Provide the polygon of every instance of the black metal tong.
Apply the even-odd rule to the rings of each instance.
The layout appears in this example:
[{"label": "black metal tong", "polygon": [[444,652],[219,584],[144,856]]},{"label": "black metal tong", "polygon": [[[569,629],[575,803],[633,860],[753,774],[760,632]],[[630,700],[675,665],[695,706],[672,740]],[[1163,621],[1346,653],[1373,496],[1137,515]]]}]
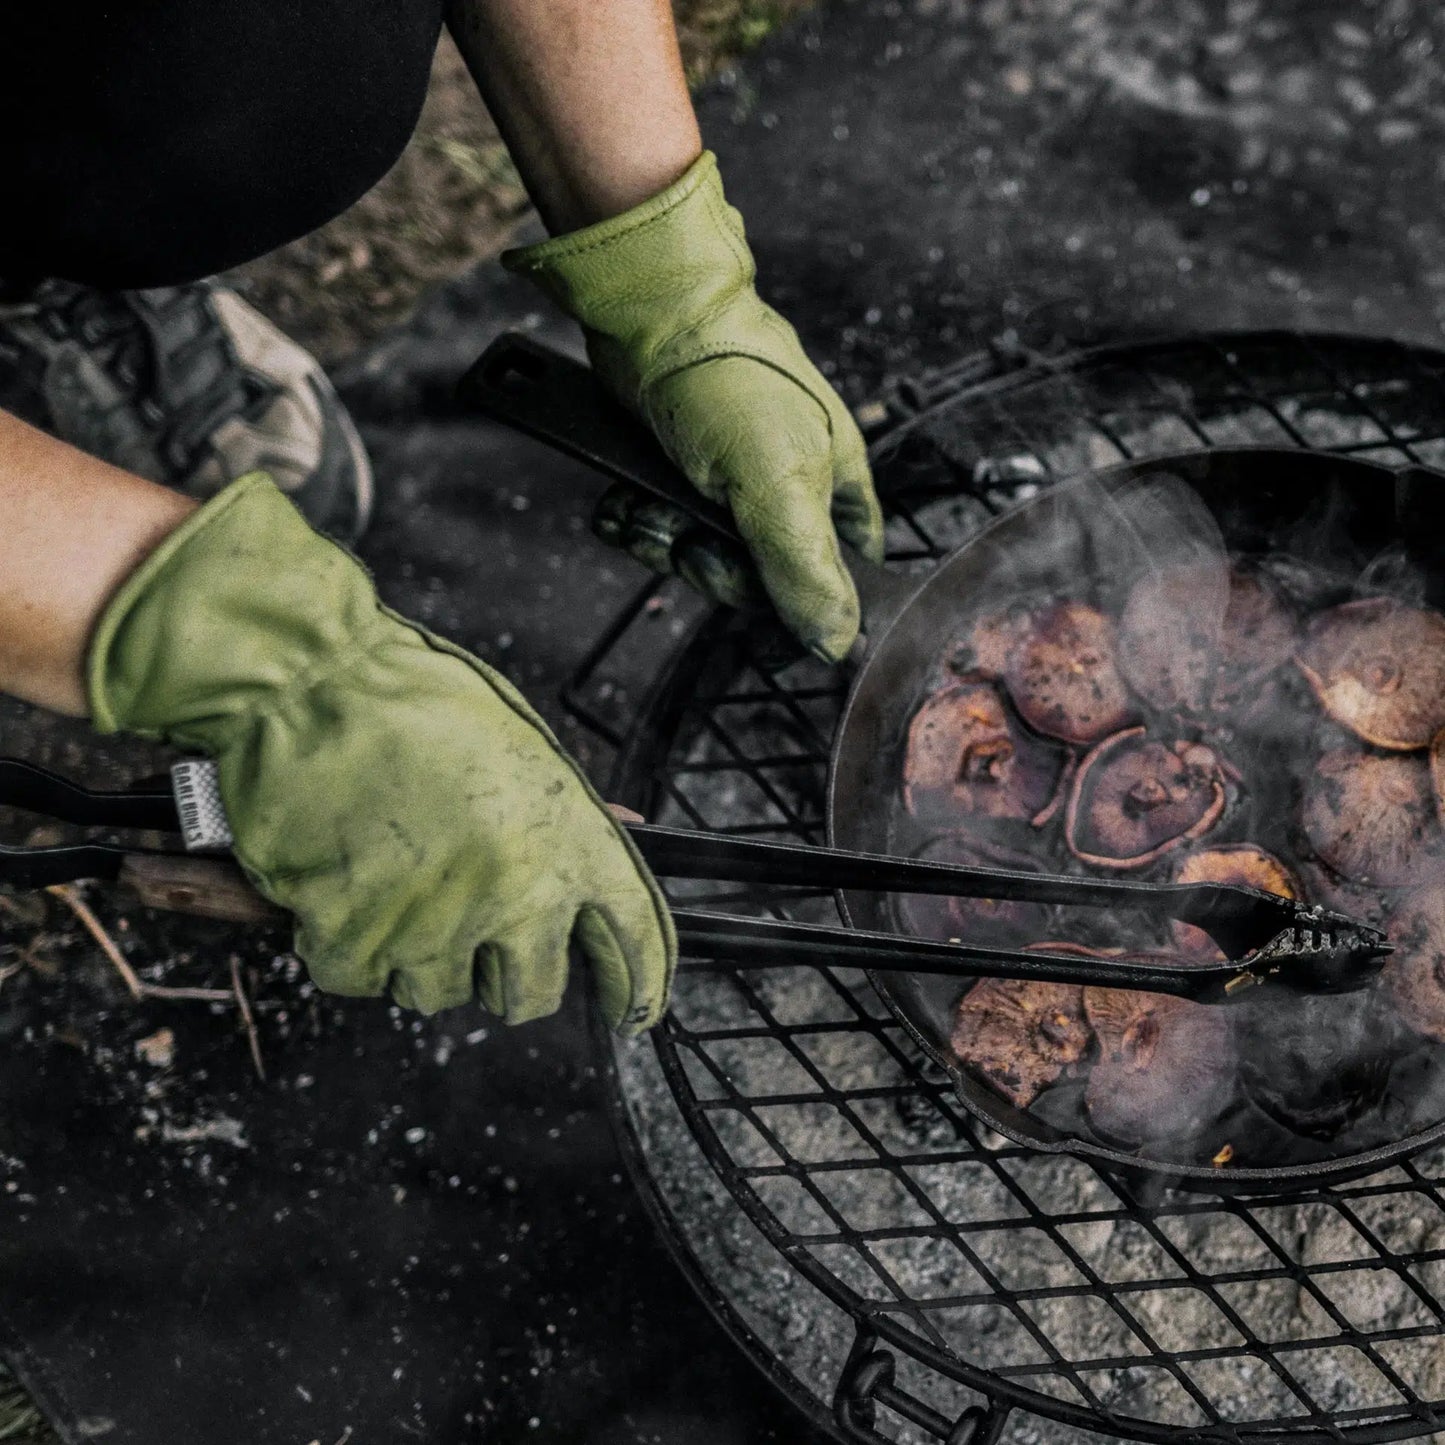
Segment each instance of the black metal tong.
[{"label": "black metal tong", "polygon": [[[1208,1002],[1229,1001],[1258,983],[1304,993],[1344,992],[1369,984],[1389,950],[1380,932],[1334,912],[1239,886],[1214,883],[1158,884],[1015,872],[623,822],[652,870],[667,877],[822,890],[856,890],[930,894],[1126,910],[1152,923],[1185,922],[1207,932],[1227,956],[1224,962],[1202,964],[1165,957],[1094,957],[917,939],[908,936],[680,908],[673,912],[683,954],[695,963],[761,966],[804,963],[974,978],[999,977],[1146,990]],[[138,848],[103,839],[45,847],[0,846],[0,883],[27,889],[83,878],[122,881],[153,906],[246,922],[275,921],[281,912],[254,891],[233,862],[170,849]],[[122,792],[92,791],[19,760],[0,759],[0,803],[64,822],[94,829],[181,832],[175,796],[165,786]]]}]

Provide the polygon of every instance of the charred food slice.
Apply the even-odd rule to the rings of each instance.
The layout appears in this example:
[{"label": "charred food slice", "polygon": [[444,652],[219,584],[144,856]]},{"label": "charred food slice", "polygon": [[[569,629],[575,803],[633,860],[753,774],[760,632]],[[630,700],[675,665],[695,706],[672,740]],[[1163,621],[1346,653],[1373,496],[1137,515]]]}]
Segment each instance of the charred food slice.
[{"label": "charred food slice", "polygon": [[984,979],[974,985],[958,1002],[952,1037],[953,1052],[962,1064],[1019,1108],[1026,1108],[1041,1092],[1086,1055],[1091,1036],[1083,1005],[1083,990],[1076,986],[1002,979]]},{"label": "charred food slice", "polygon": [[1383,972],[1384,986],[1404,1024],[1414,1033],[1445,1044],[1445,886],[1437,885],[1409,891],[1387,924],[1387,935],[1394,948]]},{"label": "charred food slice", "polygon": [[1006,674],[1008,692],[1023,719],[1037,731],[1072,744],[1087,745],[1116,731],[1136,717],[1136,708],[1115,662],[1115,624],[1099,610],[1082,602],[1063,601],[1042,612],[1010,656]]},{"label": "charred food slice", "polygon": [[1128,1146],[1185,1141],[1209,1128],[1229,1104],[1236,1086],[1237,1060],[1233,1027],[1225,1011],[1171,996],[1090,987],[1084,990],[1086,1014],[1098,1040],[1098,1057],[1089,1074],[1084,1103],[1094,1127],[1108,1138]]},{"label": "charred food slice", "polygon": [[953,670],[961,674],[972,672],[993,679],[1002,678],[1006,673],[1009,659],[1015,647],[1028,635],[1034,624],[1033,613],[1025,606],[1020,604],[977,618],[951,653],[948,663]]},{"label": "charred food slice", "polygon": [[1120,671],[1137,693],[1156,710],[1171,713],[1222,713],[1234,709],[1260,681],[1289,661],[1296,639],[1296,620],[1271,587],[1252,572],[1221,564],[1178,567],[1149,574],[1132,587],[1119,623],[1118,655]]},{"label": "charred food slice", "polygon": [[1329,1140],[1381,1104],[1385,1098],[1399,1030],[1375,989],[1344,995],[1247,998],[1235,1015],[1240,1034],[1241,1082],[1248,1099],[1282,1125],[1305,1137]]},{"label": "charred food slice", "polygon": [[1321,861],[1350,881],[1382,887],[1401,887],[1423,882],[1441,867],[1445,843],[1427,763],[1422,755],[1386,754],[1348,746],[1325,751],[1306,780],[1302,812],[1304,832]]},{"label": "charred food slice", "polygon": [[1010,713],[998,688],[974,675],[928,695],[909,727],[904,768],[904,798],[909,812],[922,817],[974,817],[1030,819],[1048,802],[1064,762],[1060,750],[1028,732]]},{"label": "charred food slice", "polygon": [[1081,764],[1070,794],[1065,820],[1066,840],[1074,855],[1091,866],[1121,870],[1143,867],[1205,835],[1223,817],[1228,797],[1220,755],[1203,743],[1182,740],[1162,741],[1149,737],[1142,726],[1120,731],[1098,745]]}]

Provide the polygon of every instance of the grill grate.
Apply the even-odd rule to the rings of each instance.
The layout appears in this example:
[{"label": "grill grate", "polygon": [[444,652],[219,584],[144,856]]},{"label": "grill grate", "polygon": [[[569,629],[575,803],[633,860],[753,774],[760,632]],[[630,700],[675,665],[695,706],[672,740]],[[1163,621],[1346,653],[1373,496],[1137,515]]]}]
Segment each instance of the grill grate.
[{"label": "grill grate", "polygon": [[[1445,1150],[1366,1179],[1282,1199],[1229,1199],[1163,1191],[1144,1197],[1079,1160],[1023,1149],[982,1131],[856,973],[801,968],[751,972],[729,968],[683,973],[672,1014],[647,1044],[616,1047],[617,1098],[640,1185],[684,1267],[751,1353],[805,1410],[846,1440],[1069,1441],[1080,1429],[1149,1440],[1387,1441],[1445,1430]],[[1394,343],[1281,332],[1124,345],[986,371],[976,358],[894,390],[874,446],[894,562],[924,568],[975,532],[990,516],[1059,477],[1121,461],[1212,445],[1293,445],[1445,468],[1445,355]],[[845,697],[841,678],[808,659],[770,671],[731,618],[705,617],[655,679],[659,623],[677,634],[695,612],[667,586],[644,593],[596,647],[568,695],[571,710],[619,753],[614,795],[660,822],[822,842],[827,752]],[[836,922],[829,897],[671,884],[675,899]]]}]

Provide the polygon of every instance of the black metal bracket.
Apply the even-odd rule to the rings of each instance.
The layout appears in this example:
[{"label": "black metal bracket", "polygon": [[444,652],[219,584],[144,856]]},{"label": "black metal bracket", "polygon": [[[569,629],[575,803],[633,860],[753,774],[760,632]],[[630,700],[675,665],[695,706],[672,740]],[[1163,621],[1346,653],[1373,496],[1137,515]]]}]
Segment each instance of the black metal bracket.
[{"label": "black metal bracket", "polygon": [[844,1439],[857,1445],[888,1445],[888,1439],[875,1428],[880,1405],[930,1433],[945,1445],[996,1445],[1012,1408],[990,1399],[985,1405],[968,1406],[952,1422],[899,1387],[896,1381],[896,1357],[865,1324],[860,1322],[833,1396],[833,1417]]}]

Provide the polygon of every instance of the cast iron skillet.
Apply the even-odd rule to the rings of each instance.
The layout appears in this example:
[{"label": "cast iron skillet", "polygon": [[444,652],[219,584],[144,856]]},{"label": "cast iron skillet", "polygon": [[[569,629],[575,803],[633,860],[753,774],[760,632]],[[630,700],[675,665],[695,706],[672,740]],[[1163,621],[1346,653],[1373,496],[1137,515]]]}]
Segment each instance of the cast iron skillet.
[{"label": "cast iron skillet", "polygon": [[[872,852],[891,849],[907,722],[938,671],[942,649],[981,600],[1058,586],[1058,578],[1106,576],[1127,564],[1131,540],[1120,526],[1118,508],[1164,473],[1188,485],[1212,517],[1230,553],[1288,552],[1354,577],[1387,557],[1396,574],[1423,579],[1426,603],[1445,603],[1445,556],[1436,546],[1445,536],[1445,475],[1422,467],[1394,468],[1330,454],[1280,448],[1203,449],[1114,467],[1062,482],[1000,517],[938,565],[922,583],[874,568],[857,568],[866,641],[834,744],[828,789],[829,843]],[[911,974],[872,974],[872,985],[917,1045],[946,1073],[963,1105],[985,1125],[1022,1146],[1083,1157],[1129,1176],[1214,1191],[1281,1192],[1366,1175],[1445,1138],[1445,1082],[1436,1079],[1442,1106],[1429,1119],[1401,1116],[1399,1133],[1357,1144],[1307,1146],[1255,1109],[1228,1121],[1234,1138],[1248,1137],[1250,1159],[1284,1160],[1223,1169],[1208,1163],[1213,1148],[1192,1147],[1188,1158],[1146,1155],[1116,1147],[1081,1120],[1062,1126],[1013,1106],[960,1068],[948,1045],[958,981]],[[604,395],[585,367],[524,337],[504,336],[483,356],[462,383],[462,400],[611,476],[666,498],[707,527],[735,539],[728,514],[699,497],[641,426]],[[896,928],[887,897],[852,891],[838,894],[844,921],[869,930]]]}]

